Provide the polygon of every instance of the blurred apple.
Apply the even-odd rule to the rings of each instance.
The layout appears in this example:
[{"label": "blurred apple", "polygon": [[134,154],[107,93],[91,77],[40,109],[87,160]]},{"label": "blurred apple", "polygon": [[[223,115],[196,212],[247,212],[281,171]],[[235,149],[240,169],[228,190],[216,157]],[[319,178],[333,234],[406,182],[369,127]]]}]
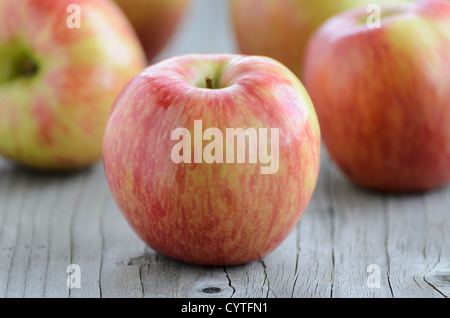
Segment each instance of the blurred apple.
[{"label": "blurred apple", "polygon": [[0,154],[18,163],[37,169],[71,169],[87,166],[100,160],[102,155],[102,138],[107,116],[115,98],[124,85],[145,67],[145,55],[131,26],[123,13],[114,3],[104,0],[73,0],[69,2],[57,0],[1,0],[0,5]]},{"label": "blurred apple", "polygon": [[317,28],[327,19],[336,14],[353,7],[360,5],[400,2],[403,0],[230,0],[230,9],[235,32],[240,51],[245,54],[269,56],[278,60],[290,68],[297,76],[301,77],[304,51],[310,37]]},{"label": "blurred apple", "polygon": [[187,10],[192,0],[114,0],[123,10],[131,22],[143,46],[147,56],[148,61],[153,60],[162,50],[167,44],[175,32]]},{"label": "blurred apple", "polygon": [[359,184],[372,189],[384,191],[422,191],[442,186],[450,181],[450,2],[428,0],[402,6],[396,5],[382,7],[381,28],[369,28],[363,22],[368,13],[361,8],[348,11],[327,21],[312,38],[305,60],[305,83],[317,110],[324,141],[331,157],[348,177]]}]

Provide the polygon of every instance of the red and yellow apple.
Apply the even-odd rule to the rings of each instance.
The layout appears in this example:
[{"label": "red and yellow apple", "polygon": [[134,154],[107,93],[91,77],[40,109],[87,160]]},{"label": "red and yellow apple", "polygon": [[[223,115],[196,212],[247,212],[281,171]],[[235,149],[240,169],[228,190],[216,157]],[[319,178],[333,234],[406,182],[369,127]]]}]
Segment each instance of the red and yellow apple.
[{"label": "red and yellow apple", "polygon": [[103,131],[110,108],[121,89],[145,67],[145,55],[127,19],[116,5],[104,0],[74,0],[70,2],[55,0],[1,0],[0,5],[0,154],[18,163],[37,169],[70,169],[88,166],[101,159]]},{"label": "red and yellow apple", "polygon": [[334,15],[356,6],[363,5],[398,2],[403,0],[230,0],[230,11],[238,46],[241,53],[248,54],[269,56],[278,60],[290,68],[300,78],[302,73],[301,69],[304,56],[304,51],[309,39],[315,30],[327,19]]},{"label": "red and yellow apple", "polygon": [[296,76],[280,63],[270,58],[227,54],[198,55],[193,54],[170,58],[151,66],[134,79],[121,93],[113,106],[106,126],[103,147],[105,173],[115,201],[133,230],[153,249],[170,257],[187,262],[206,265],[227,265],[247,263],[261,258],[276,248],[287,236],[299,220],[310,199],[316,184],[320,165],[320,131],[315,111],[307,92]]},{"label": "red and yellow apple", "polygon": [[429,0],[400,6],[382,7],[381,28],[368,28],[364,22],[367,14],[363,9],[352,10],[328,20],[312,38],[305,62],[305,84],[315,105],[322,131],[323,139],[332,158],[347,176],[360,185],[380,191],[422,191],[442,186],[450,181],[450,2]]},{"label": "red and yellow apple", "polygon": [[123,10],[132,24],[137,34],[146,53],[148,61],[152,61],[162,50],[173,36],[179,25],[186,13],[192,0],[114,0]]}]

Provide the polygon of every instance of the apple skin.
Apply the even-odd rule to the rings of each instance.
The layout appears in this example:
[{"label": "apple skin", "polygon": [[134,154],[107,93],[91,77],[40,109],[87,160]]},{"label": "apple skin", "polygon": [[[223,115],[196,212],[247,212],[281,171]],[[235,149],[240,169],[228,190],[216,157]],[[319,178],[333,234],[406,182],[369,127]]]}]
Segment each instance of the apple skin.
[{"label": "apple skin", "polygon": [[[165,60],[150,67],[134,79],[122,92],[113,106],[106,126],[103,147],[105,173],[114,198],[127,221],[143,241],[153,249],[169,257],[191,263],[214,266],[223,265],[244,264],[261,258],[276,248],[289,234],[300,218],[310,199],[316,185],[320,162],[320,130],[314,108],[306,91],[296,76],[280,63],[270,58],[227,54],[198,55],[190,54]],[[174,163],[171,158],[171,149],[176,142],[171,140],[171,134],[176,128],[183,127],[193,132],[194,120],[202,120],[204,129],[214,127],[224,132],[229,128],[279,128],[279,169],[277,173],[264,175],[260,173],[260,163]],[[218,83],[215,89],[205,88],[204,79],[209,76]]]},{"label": "apple skin", "polygon": [[241,53],[246,54],[269,56],[276,59],[291,69],[298,77],[302,78],[302,64],[304,57],[304,51],[311,36],[316,29],[330,17],[351,8],[361,5],[401,2],[401,0],[276,0],[230,0],[230,12],[238,47]]},{"label": "apple skin", "polygon": [[450,3],[439,1],[425,1],[403,7],[381,7],[384,12],[380,29],[370,29],[358,23],[367,13],[358,9],[337,16],[326,22],[311,40],[305,63],[305,84],[315,105],[321,127],[323,140],[331,157],[345,174],[356,183],[368,188],[380,191],[397,192],[427,191],[450,182],[450,76]]},{"label": "apple skin", "polygon": [[[111,107],[120,90],[137,74],[145,68],[145,55],[134,32],[127,19],[116,5],[108,1],[76,0],[69,3],[57,0],[2,0],[0,4],[0,87],[0,154],[22,165],[41,170],[65,170],[86,167],[101,160],[103,130]],[[69,28],[67,22],[73,12],[67,9],[69,4],[79,5],[81,15],[81,28]],[[14,73],[13,68],[27,67],[25,63],[33,64],[34,71],[28,74]]]},{"label": "apple skin", "polygon": [[129,19],[135,30],[145,51],[148,61],[152,61],[165,47],[173,36],[191,4],[192,0],[114,0],[122,9]]}]

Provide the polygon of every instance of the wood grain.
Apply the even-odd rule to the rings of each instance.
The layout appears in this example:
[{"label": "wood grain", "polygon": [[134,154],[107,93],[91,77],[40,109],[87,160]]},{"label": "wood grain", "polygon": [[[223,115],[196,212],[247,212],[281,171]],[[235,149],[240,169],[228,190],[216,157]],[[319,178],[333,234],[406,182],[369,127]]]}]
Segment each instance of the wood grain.
[{"label": "wood grain", "polygon": [[[68,175],[46,175],[31,172],[1,161],[0,173],[0,297],[236,297],[240,298],[263,297],[313,297],[318,298],[339,297],[448,297],[450,293],[450,223],[447,218],[450,206],[450,186],[423,194],[395,196],[369,192],[350,183],[334,166],[323,150],[320,180],[312,200],[299,223],[281,246],[262,260],[243,266],[212,268],[192,265],[172,260],[153,251],[142,243],[125,221],[112,198],[105,178],[102,164],[81,172]],[[70,274],[66,271],[69,264],[78,264],[81,270],[81,288],[68,289],[66,282]],[[380,288],[369,288],[367,284],[368,275],[367,268],[371,263],[380,267]]]}]

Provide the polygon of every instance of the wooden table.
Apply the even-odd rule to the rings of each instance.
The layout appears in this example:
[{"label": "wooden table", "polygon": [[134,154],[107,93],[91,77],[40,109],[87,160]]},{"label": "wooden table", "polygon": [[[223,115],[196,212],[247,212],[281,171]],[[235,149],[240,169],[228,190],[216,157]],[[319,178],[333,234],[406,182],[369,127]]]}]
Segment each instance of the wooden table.
[{"label": "wooden table", "polygon": [[[169,259],[152,251],[141,242],[126,223],[112,198],[100,163],[90,169],[68,175],[49,175],[31,172],[17,167],[5,161],[0,161],[0,297],[233,297],[237,298],[292,297],[298,298],[361,297],[450,297],[450,186],[427,193],[412,195],[384,195],[363,190],[350,183],[329,160],[325,149],[322,154],[320,179],[311,202],[295,229],[279,248],[263,259],[244,266],[210,268],[191,265]],[[191,52],[235,52],[236,48],[229,25],[225,1],[198,0],[172,42],[159,58]]]}]

